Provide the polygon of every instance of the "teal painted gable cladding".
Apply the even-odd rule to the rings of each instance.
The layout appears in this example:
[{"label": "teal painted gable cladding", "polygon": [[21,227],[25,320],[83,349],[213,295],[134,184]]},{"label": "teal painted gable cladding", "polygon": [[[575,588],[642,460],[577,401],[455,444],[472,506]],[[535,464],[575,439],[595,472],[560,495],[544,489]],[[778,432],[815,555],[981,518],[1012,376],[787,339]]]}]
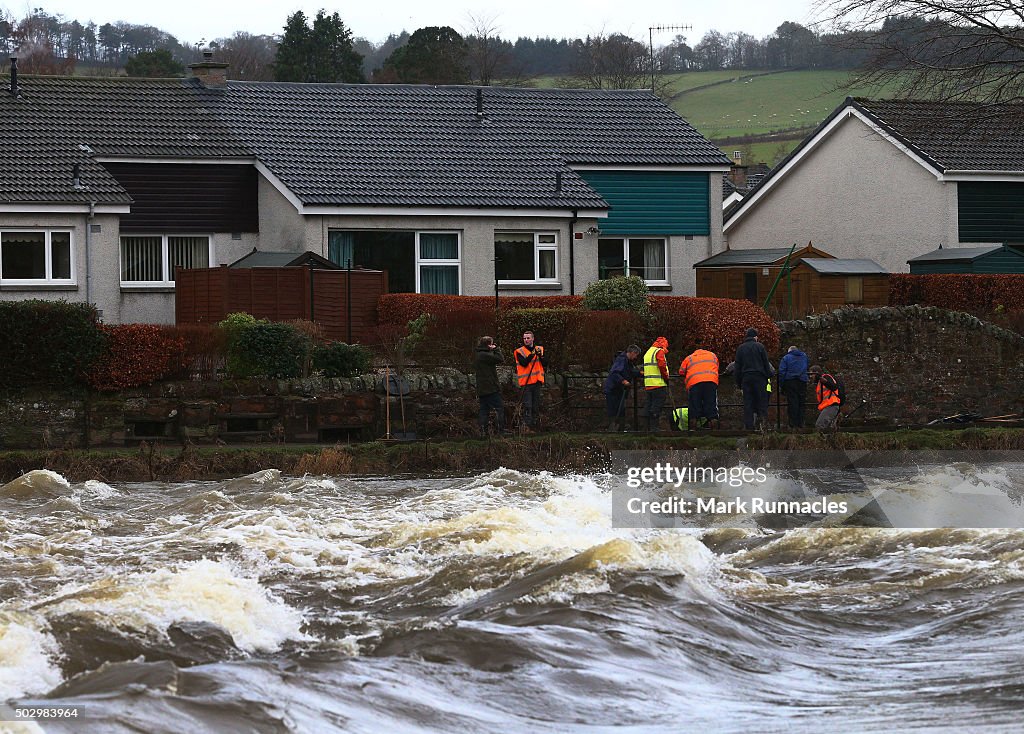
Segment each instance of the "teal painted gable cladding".
[{"label": "teal painted gable cladding", "polygon": [[1004,182],[959,182],[958,187],[958,208],[959,238],[961,242],[1024,242],[1024,183]]},{"label": "teal painted gable cladding", "polygon": [[600,222],[601,233],[607,235],[710,235],[710,174],[706,172],[597,171],[584,170],[576,172],[611,205],[608,217]]}]

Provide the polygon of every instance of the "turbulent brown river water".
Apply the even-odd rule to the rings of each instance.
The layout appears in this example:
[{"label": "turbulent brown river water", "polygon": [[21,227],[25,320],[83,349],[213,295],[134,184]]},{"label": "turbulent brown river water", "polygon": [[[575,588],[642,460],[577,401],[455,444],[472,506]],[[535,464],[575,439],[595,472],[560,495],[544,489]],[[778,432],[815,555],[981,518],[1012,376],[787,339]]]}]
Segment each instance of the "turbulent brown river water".
[{"label": "turbulent brown river water", "polygon": [[[174,484],[71,484],[51,472],[34,472],[0,488],[0,703],[75,705],[78,719],[49,723],[0,723],[0,731],[199,732],[427,732],[940,731],[1020,731],[1024,723],[1024,532],[1014,530],[746,529],[616,529],[611,526],[610,477],[497,471],[473,477],[441,479],[289,478],[270,471],[227,481]],[[979,467],[934,467],[926,486],[937,493],[966,482],[1019,482],[1019,475],[991,478]]]}]

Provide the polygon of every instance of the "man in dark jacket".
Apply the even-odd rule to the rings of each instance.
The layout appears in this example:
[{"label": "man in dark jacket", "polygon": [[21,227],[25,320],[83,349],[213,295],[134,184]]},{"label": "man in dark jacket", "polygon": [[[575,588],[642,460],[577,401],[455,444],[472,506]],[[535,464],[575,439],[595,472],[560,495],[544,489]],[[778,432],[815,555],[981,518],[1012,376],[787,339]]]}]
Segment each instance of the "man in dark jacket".
[{"label": "man in dark jacket", "polygon": [[783,393],[787,401],[788,419],[789,427],[795,429],[804,428],[804,415],[808,376],[808,360],[807,355],[795,346],[790,346],[785,356],[781,359],[778,373]]},{"label": "man in dark jacket", "polygon": [[758,332],[753,328],[748,328],[743,343],[738,347],[735,360],[735,377],[737,385],[742,391],[744,403],[743,414],[744,426],[746,430],[753,430],[755,426],[755,412],[762,427],[767,424],[769,394],[767,390],[769,381],[774,373],[774,369],[770,363],[765,347],[757,340]]},{"label": "man in dark jacket", "polygon": [[606,397],[607,413],[609,420],[608,432],[615,432],[620,430],[620,420],[622,429],[625,429],[625,400],[628,388],[639,378],[640,374],[633,364],[638,358],[640,353],[640,347],[631,344],[624,352],[620,352],[615,358],[604,383],[603,391]]},{"label": "man in dark jacket", "polygon": [[486,437],[488,433],[487,429],[489,420],[490,410],[494,409],[496,416],[496,432],[499,436],[503,435],[504,425],[504,414],[502,398],[496,370],[496,366],[504,361],[502,353],[491,336],[484,336],[479,339],[476,349],[475,369],[476,389],[479,401],[479,423],[481,436]]}]

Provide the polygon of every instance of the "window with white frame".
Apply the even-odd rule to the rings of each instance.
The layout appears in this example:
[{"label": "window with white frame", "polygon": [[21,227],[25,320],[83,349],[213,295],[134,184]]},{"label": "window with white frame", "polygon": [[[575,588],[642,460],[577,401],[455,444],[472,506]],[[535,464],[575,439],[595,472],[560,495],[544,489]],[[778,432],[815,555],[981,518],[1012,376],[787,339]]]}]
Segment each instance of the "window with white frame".
[{"label": "window with white frame", "polygon": [[122,285],[173,285],[175,268],[208,268],[211,261],[211,238],[207,236],[183,235],[138,235],[121,237],[120,250],[120,269]]},{"label": "window with white frame", "polygon": [[459,240],[458,234],[453,232],[417,232],[416,262],[417,284],[417,292],[422,293],[459,295],[460,291],[460,273]]},{"label": "window with white frame", "polygon": [[390,292],[412,292],[459,295],[461,291],[460,233],[451,231],[331,230],[328,236],[328,258],[339,265],[384,270],[388,272],[388,288]]},{"label": "window with white frame", "polygon": [[557,237],[556,233],[515,232],[495,232],[495,270],[498,281],[506,283],[554,283],[558,280],[557,264],[558,256]]},{"label": "window with white frame", "polygon": [[629,275],[639,276],[649,284],[660,285],[668,284],[667,243],[664,238],[630,238],[600,238],[598,244],[599,278],[604,279]]},{"label": "window with white frame", "polygon": [[74,256],[70,231],[46,230],[2,230],[0,234],[0,281],[9,285],[71,285],[75,283],[74,270]]}]

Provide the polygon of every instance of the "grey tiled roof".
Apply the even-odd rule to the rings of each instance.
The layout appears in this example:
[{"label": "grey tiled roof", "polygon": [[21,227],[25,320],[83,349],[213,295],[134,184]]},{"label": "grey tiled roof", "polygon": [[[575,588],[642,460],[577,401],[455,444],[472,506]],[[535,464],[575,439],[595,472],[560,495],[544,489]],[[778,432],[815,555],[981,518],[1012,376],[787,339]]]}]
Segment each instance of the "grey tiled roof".
[{"label": "grey tiled roof", "polygon": [[853,103],[877,122],[913,148],[941,170],[1024,171],[1024,104],[1008,104],[983,107],[978,103],[958,103],[900,100],[875,100],[856,98]]},{"label": "grey tiled roof", "polygon": [[772,264],[784,260],[791,250],[787,248],[771,248],[737,249],[728,250],[696,263],[693,267],[723,267],[749,265],[754,266]]},{"label": "grey tiled roof", "polygon": [[989,245],[985,246],[940,248],[908,260],[908,262],[931,262],[972,261],[980,257],[1003,249],[1003,245]]},{"label": "grey tiled roof", "polygon": [[[6,143],[0,147],[0,176],[12,188],[0,191],[7,201],[81,201],[104,195],[111,201],[129,201],[124,191],[101,167],[87,160],[77,145],[86,144],[98,157],[191,158],[256,157],[305,205],[607,208],[607,203],[572,170],[573,166],[632,165],[728,165],[725,156],[650,92],[630,91],[483,88],[483,116],[476,115],[476,88],[453,86],[302,84],[262,82],[229,82],[225,89],[206,89],[196,80],[168,80],[20,77],[21,99],[0,95],[0,127]],[[83,180],[90,192],[67,191],[57,182],[76,160],[84,161]],[[562,173],[561,191],[556,190],[556,173]]]},{"label": "grey tiled roof", "polygon": [[850,275],[873,274],[888,274],[885,269],[875,261],[867,259],[819,258],[803,258],[802,262],[820,274],[845,274]]}]

